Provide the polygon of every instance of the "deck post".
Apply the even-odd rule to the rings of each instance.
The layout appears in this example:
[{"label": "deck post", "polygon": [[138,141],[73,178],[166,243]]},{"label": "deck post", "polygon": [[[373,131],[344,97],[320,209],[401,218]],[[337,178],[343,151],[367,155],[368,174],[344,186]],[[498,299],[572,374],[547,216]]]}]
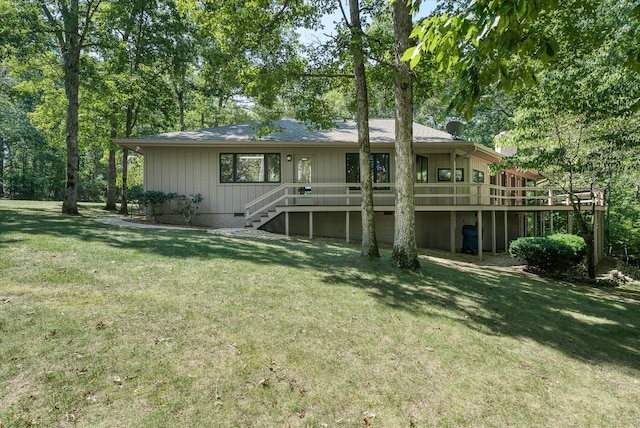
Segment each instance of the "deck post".
[{"label": "deck post", "polygon": [[550,221],[549,219],[550,227],[550,234],[554,234],[554,228],[553,215],[553,211],[550,211],[549,214]]},{"label": "deck post", "polygon": [[477,223],[478,253],[478,257],[481,262],[483,259],[483,221],[482,216],[483,212],[478,210],[477,215]]},{"label": "deck post", "polygon": [[309,239],[313,239],[313,212],[311,211],[309,211]]},{"label": "deck post", "polygon": [[497,248],[496,241],[497,237],[496,228],[496,211],[492,209],[491,213],[491,217],[492,227],[491,225],[492,233],[492,251],[493,255],[497,255]]},{"label": "deck post", "polygon": [[348,211],[346,211],[346,221],[345,228],[346,242],[349,243],[350,241],[350,212]]},{"label": "deck post", "polygon": [[289,217],[289,213],[287,210],[285,213],[285,234],[288,238],[290,234],[290,226]]},{"label": "deck post", "polygon": [[451,154],[451,179],[452,187],[453,201],[453,205],[457,205],[456,186],[456,171],[457,167],[456,162],[456,154],[454,149]]},{"label": "deck post", "polygon": [[508,253],[508,243],[509,245],[508,238],[508,211],[505,210],[504,213],[504,251]]},{"label": "deck post", "polygon": [[450,211],[450,249],[451,253],[455,253],[455,245],[456,241],[455,237],[456,219],[456,212],[452,211]]}]

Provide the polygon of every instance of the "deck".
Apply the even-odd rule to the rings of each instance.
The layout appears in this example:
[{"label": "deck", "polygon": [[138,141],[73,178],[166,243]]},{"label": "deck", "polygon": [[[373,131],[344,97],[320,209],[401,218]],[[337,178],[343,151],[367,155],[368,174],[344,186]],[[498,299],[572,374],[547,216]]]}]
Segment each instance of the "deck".
[{"label": "deck", "polygon": [[[491,251],[495,254],[499,246],[506,250],[509,244],[508,217],[509,213],[523,214],[540,212],[569,211],[586,208],[596,211],[598,228],[602,227],[601,217],[604,210],[604,192],[580,189],[570,198],[566,190],[556,187],[505,187],[488,184],[454,183],[415,184],[415,212],[449,212],[448,225],[440,225],[449,232],[448,242],[451,252],[455,252],[457,234],[456,213],[474,212],[479,232],[483,231],[482,213],[489,213],[488,227],[490,231]],[[327,183],[307,185],[296,183],[286,183],[247,204],[245,208],[245,226],[258,229],[279,216],[284,214],[284,232],[288,237],[290,213],[307,213],[309,239],[314,237],[314,213],[345,213],[344,227],[347,243],[350,238],[350,213],[361,211],[361,192],[356,183]],[[391,183],[373,185],[374,211],[393,214],[395,210],[395,185]],[[502,234],[504,242],[498,245],[497,234]],[[478,255],[481,260],[483,249],[480,245]],[[478,239],[482,242],[483,236],[481,232]],[[599,252],[602,243],[598,240]]]},{"label": "deck", "polygon": [[[554,210],[563,211],[572,210],[574,205],[604,207],[604,196],[601,190],[592,191],[580,189],[573,194],[573,205],[566,190],[558,187],[506,187],[488,184],[454,183],[415,183],[415,208],[417,212],[458,211],[524,211],[529,212]],[[325,183],[306,185],[295,183],[286,183],[245,205],[245,219],[248,225],[271,212],[359,212],[361,208],[361,190],[355,183]],[[395,183],[374,184],[374,210],[379,211],[395,211]]]}]

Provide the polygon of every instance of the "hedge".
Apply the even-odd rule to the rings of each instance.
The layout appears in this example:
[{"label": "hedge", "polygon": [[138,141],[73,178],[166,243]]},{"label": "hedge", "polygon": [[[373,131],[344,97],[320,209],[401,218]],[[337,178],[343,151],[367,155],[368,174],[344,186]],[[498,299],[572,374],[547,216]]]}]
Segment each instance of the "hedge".
[{"label": "hedge", "polygon": [[524,260],[529,267],[550,272],[554,272],[575,266],[576,264],[580,262],[586,253],[586,245],[583,239],[579,236],[568,234],[555,234],[546,236],[519,238],[511,243],[509,250],[512,257]]}]

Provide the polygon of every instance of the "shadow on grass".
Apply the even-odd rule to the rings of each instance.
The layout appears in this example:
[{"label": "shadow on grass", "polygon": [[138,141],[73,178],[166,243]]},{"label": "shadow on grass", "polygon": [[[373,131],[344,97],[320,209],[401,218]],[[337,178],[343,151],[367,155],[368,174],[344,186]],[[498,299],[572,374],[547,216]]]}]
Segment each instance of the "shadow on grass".
[{"label": "shadow on grass", "polygon": [[531,340],[553,348],[573,358],[598,364],[612,364],[640,371],[640,300],[635,296],[608,290],[599,290],[548,281],[522,273],[484,266],[466,267],[462,272],[449,262],[430,257],[420,273],[398,272],[373,279],[359,272],[336,273],[326,278],[327,282],[357,286],[364,284],[371,295],[390,306],[419,314],[438,313],[450,313],[455,320],[483,333]]},{"label": "shadow on grass", "polygon": [[3,206],[0,210],[0,245],[7,245],[6,235],[12,233],[53,235],[103,243],[110,246],[179,259],[228,259],[309,269],[324,273],[323,282],[336,286],[349,286],[366,290],[373,298],[390,307],[422,316],[449,314],[458,322],[485,334],[509,336],[533,341],[553,348],[571,357],[597,364],[612,364],[640,371],[640,301],[637,294],[587,288],[561,284],[507,269],[465,263],[463,270],[454,262],[442,258],[430,257],[423,261],[423,269],[414,273],[392,269],[388,259],[370,261],[360,257],[358,248],[326,241],[307,242],[303,240],[255,242],[248,239],[216,237],[199,231],[168,231],[153,229],[117,228],[96,223],[89,217],[68,217],[49,210],[8,209]]}]

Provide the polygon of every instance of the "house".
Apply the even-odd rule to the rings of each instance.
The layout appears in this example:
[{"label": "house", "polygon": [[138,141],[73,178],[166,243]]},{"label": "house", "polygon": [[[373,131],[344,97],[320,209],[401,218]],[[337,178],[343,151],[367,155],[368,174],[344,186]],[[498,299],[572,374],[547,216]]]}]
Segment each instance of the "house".
[{"label": "house", "polygon": [[[277,131],[265,136],[257,136],[255,122],[191,131],[169,133],[139,138],[113,140],[118,144],[144,155],[144,189],[185,194],[202,193],[204,200],[196,223],[213,227],[253,227],[280,233],[332,237],[359,240],[361,233],[357,127],[355,121],[336,121],[336,129],[312,131],[296,120],[280,120],[275,123]],[[491,149],[416,123],[414,123],[416,238],[418,247],[460,251],[464,243],[463,226],[470,226],[480,233],[478,251],[481,257],[483,251],[506,251],[510,241],[522,236],[553,230],[554,213],[563,213],[567,229],[571,229],[571,208],[565,193],[561,189],[534,186],[541,177],[537,172],[512,170],[491,174],[487,165],[500,162],[503,155]],[[382,242],[393,242],[395,157],[394,153],[395,123],[394,119],[371,119],[370,130],[377,238]],[[591,198],[587,192],[584,203],[597,205],[596,234],[597,254],[602,254],[602,197]]]}]

